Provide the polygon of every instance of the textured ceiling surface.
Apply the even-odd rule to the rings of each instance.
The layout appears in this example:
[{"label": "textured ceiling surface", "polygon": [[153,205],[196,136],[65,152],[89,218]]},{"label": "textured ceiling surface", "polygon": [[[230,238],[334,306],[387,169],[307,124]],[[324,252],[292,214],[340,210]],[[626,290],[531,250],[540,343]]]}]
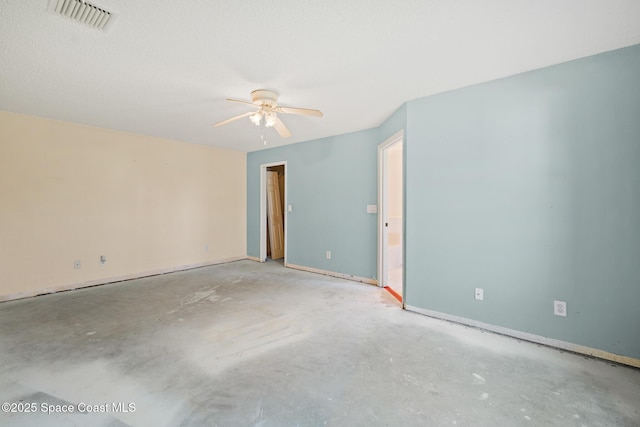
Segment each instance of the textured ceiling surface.
[{"label": "textured ceiling surface", "polygon": [[248,111],[250,107],[224,101],[228,97],[250,100],[250,91],[264,87],[279,92],[281,105],[321,109],[325,118],[282,115],[283,120],[294,135],[283,140],[270,128],[266,137],[271,147],[376,127],[405,101],[614,49],[640,43],[640,1],[634,0],[323,0],[230,0],[150,1],[94,0],[94,4],[118,15],[106,31],[100,31],[49,12],[49,0],[0,0],[0,109],[15,112],[244,151],[263,149],[259,129],[246,118],[215,129],[211,124]]}]

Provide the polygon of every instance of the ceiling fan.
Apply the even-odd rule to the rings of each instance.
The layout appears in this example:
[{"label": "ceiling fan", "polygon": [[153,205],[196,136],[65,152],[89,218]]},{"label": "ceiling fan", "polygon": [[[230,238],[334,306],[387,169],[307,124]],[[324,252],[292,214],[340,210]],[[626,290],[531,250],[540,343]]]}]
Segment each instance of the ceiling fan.
[{"label": "ceiling fan", "polygon": [[[227,101],[250,105],[258,110],[241,114],[214,124],[213,126],[216,127],[224,125],[247,116],[257,126],[263,125],[263,130],[267,127],[273,127],[282,138],[290,137],[291,133],[277,115],[278,113],[303,115],[317,117],[322,117],[323,113],[319,110],[303,108],[280,106],[277,104],[278,94],[272,91],[263,89],[251,91],[252,102],[233,99],[227,99]],[[266,145],[263,131],[262,137]]]}]

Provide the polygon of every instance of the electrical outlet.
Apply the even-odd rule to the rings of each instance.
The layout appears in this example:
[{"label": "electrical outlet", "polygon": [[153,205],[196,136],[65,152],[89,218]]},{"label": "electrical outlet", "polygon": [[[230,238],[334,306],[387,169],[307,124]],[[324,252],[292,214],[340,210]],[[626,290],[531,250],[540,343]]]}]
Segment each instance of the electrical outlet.
[{"label": "electrical outlet", "polygon": [[483,289],[481,288],[475,288],[475,299],[478,300],[482,301],[483,299]]},{"label": "electrical outlet", "polygon": [[566,303],[567,302],[563,301],[554,300],[554,315],[566,317],[567,315],[567,310]]},{"label": "electrical outlet", "polygon": [[204,252],[207,253],[208,251],[208,244],[205,244],[204,247]]},{"label": "electrical outlet", "polygon": [[326,259],[331,259],[331,251],[326,251]]},{"label": "electrical outlet", "polygon": [[107,260],[106,256],[102,255],[100,258],[100,264],[103,265],[105,264]]},{"label": "electrical outlet", "polygon": [[74,269],[79,270],[77,269],[81,269],[81,261],[79,260],[75,260],[73,266],[74,264]]}]

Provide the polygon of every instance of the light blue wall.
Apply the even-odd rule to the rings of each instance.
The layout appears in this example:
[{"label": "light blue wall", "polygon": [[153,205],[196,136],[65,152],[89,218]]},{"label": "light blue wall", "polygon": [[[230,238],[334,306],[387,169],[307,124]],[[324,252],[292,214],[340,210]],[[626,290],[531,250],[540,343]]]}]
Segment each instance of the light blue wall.
[{"label": "light blue wall", "polygon": [[[367,204],[377,204],[377,157],[378,133],[377,128],[358,132],[249,153],[247,157],[247,193],[248,217],[247,247],[249,256],[259,256],[259,165],[286,160],[287,191],[288,203],[292,205],[293,211],[287,214],[287,233],[286,238],[288,263],[367,278],[376,278],[377,216],[366,212]],[[332,257],[329,261],[325,256],[326,251],[332,251]]]},{"label": "light blue wall", "polygon": [[[640,153],[640,46],[636,46],[406,103],[378,128],[247,154],[248,255],[259,257],[259,164],[287,160],[289,202],[293,205],[287,238],[290,263],[369,278],[376,277],[376,216],[366,214],[365,205],[377,203],[377,145],[403,128],[405,137],[405,300],[407,304],[640,359]],[[568,318],[552,315],[554,298],[568,302]],[[473,288],[484,287],[484,302],[474,301]],[[325,250],[332,250],[333,260],[324,259]]]},{"label": "light blue wall", "polygon": [[[287,214],[287,263],[366,278],[377,279],[377,215],[366,213],[366,205],[377,204],[377,146],[397,132],[404,129],[406,121],[405,104],[391,115],[380,127],[332,137],[248,153],[247,158],[247,248],[249,256],[259,257],[259,181],[260,164],[287,161],[287,203],[293,206],[293,211]],[[327,260],[324,253],[328,250],[332,252],[332,258]]]},{"label": "light blue wall", "polygon": [[[407,103],[407,168],[406,208],[407,304],[634,357],[640,358],[640,146],[640,45]],[[553,299],[567,301],[569,315],[565,318],[552,315]],[[473,287],[484,287],[484,302],[473,300]]]}]

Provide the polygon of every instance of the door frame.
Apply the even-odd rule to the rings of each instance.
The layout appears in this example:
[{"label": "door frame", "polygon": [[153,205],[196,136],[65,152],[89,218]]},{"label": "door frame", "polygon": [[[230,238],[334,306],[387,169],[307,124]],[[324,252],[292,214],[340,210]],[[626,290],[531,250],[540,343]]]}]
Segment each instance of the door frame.
[{"label": "door frame", "polygon": [[284,210],[283,214],[284,228],[284,264],[287,265],[287,243],[288,235],[287,230],[288,222],[287,218],[288,214],[287,191],[288,187],[287,161],[284,161],[260,164],[260,259],[259,257],[260,262],[266,262],[267,256],[267,228],[266,224],[267,220],[267,202],[266,197],[267,185],[266,172],[269,167],[278,166],[284,166],[284,175],[285,177],[284,194],[280,196],[284,198]]},{"label": "door frame", "polygon": [[383,287],[387,286],[388,276],[388,272],[386,268],[386,262],[388,258],[387,249],[387,237],[384,224],[388,215],[387,208],[387,194],[388,190],[387,186],[388,166],[386,151],[396,144],[399,143],[403,144],[403,175],[402,179],[403,193],[403,235],[402,242],[403,250],[402,254],[403,262],[403,267],[402,302],[404,308],[406,291],[405,286],[405,235],[404,231],[405,215],[405,205],[404,190],[405,182],[404,178],[405,174],[404,135],[404,130],[400,130],[382,143],[378,145],[378,201],[379,205],[378,212],[378,267],[377,271],[378,279],[378,286]]}]

